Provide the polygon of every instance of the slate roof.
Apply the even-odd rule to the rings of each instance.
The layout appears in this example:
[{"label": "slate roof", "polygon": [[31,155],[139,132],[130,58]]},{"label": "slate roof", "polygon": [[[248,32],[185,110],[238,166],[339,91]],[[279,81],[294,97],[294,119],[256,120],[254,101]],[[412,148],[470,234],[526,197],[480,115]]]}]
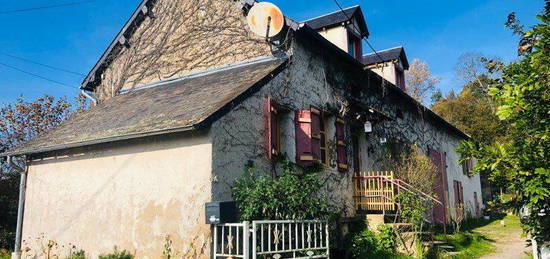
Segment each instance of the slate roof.
[{"label": "slate roof", "polygon": [[102,102],[86,111],[77,115],[46,133],[35,138],[30,141],[3,155],[17,155],[38,153],[74,147],[103,143],[119,140],[182,131],[199,128],[211,117],[227,108],[237,99],[243,99],[251,91],[256,91],[284,67],[284,60],[271,57],[246,63],[242,63],[215,70],[208,71],[184,77],[170,80],[132,90]]},{"label": "slate roof", "polygon": [[400,47],[395,47],[390,49],[379,51],[378,50],[378,55],[375,53],[371,53],[363,55],[363,63],[366,65],[376,64],[378,63],[401,59],[403,63],[405,69],[409,69],[409,65],[403,46],[398,46]]},{"label": "slate roof", "polygon": [[368,37],[369,35],[368,28],[363,14],[360,6],[355,6],[344,9],[343,12],[340,10],[322,16],[311,19],[304,22],[305,23],[312,28],[316,30],[326,27],[330,27],[338,25],[351,19],[356,18],[359,24],[360,29],[364,37]]}]

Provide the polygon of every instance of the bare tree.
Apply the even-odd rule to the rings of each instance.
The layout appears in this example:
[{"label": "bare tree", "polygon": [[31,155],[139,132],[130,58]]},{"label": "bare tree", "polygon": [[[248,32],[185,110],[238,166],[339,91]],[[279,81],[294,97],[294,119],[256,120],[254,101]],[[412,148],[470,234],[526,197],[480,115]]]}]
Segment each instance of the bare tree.
[{"label": "bare tree", "polygon": [[427,63],[422,61],[418,59],[414,59],[412,64],[406,74],[407,92],[414,98],[419,102],[424,103],[425,99],[435,90],[436,86],[440,81],[440,78],[432,75],[430,71]]},{"label": "bare tree", "polygon": [[503,63],[500,58],[495,57],[489,58],[480,53],[472,52],[462,54],[459,58],[455,67],[455,72],[458,79],[465,84],[469,84],[473,83],[477,84],[478,88],[485,92],[487,91],[488,87],[487,81],[498,78],[500,74]]}]

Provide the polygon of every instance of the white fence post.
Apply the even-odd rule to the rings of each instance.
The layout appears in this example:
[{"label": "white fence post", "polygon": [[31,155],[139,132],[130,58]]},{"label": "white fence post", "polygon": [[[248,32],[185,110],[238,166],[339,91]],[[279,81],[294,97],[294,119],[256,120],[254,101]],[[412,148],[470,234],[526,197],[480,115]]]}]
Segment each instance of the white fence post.
[{"label": "white fence post", "polygon": [[250,234],[249,223],[248,221],[244,221],[242,222],[243,226],[243,258],[245,259],[249,259],[250,257],[250,253],[249,249],[250,245]]},{"label": "white fence post", "polygon": [[[256,222],[253,221],[252,224],[252,259],[256,259],[257,257],[257,227]],[[263,237],[262,238],[263,240]]]}]

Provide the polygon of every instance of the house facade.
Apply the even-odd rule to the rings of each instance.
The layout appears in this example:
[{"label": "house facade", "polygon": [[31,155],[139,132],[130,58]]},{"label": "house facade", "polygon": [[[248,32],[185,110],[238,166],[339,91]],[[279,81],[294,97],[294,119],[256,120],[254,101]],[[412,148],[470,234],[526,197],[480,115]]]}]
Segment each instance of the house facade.
[{"label": "house facade", "polygon": [[[323,169],[319,176],[326,180],[323,190],[345,218],[353,218],[361,214],[355,203],[354,177],[358,172],[384,170],[388,152],[405,145],[413,145],[432,158],[438,169],[435,189],[444,206],[434,208],[433,223],[449,223],[456,203],[464,204],[466,213],[478,216],[481,197],[479,176],[467,176],[468,165],[461,165],[455,149],[468,136],[406,94],[397,77],[408,65],[402,47],[398,55],[392,54],[374,63],[393,67],[393,73],[383,73],[381,66],[374,68],[363,55],[360,42],[369,33],[360,7],[355,7],[320,17],[300,23],[286,17],[286,29],[277,43],[270,43],[247,32],[241,3],[225,0],[213,0],[202,3],[174,5],[172,1],[145,1],[140,6],[83,83],[82,88],[98,96],[98,104],[49,132],[3,155],[25,156],[26,166],[21,240],[23,256],[30,257],[39,253],[45,242],[54,241],[59,252],[71,245],[84,249],[92,256],[111,251],[116,246],[136,254],[138,258],[159,258],[167,238],[173,241],[173,250],[185,258],[209,258],[211,250],[211,230],[205,222],[204,206],[206,202],[231,200],[231,186],[248,165],[268,174],[278,173],[278,158],[285,157],[296,164],[322,163]],[[224,28],[212,33],[216,20],[227,22]],[[198,43],[182,46],[175,44],[183,38]],[[198,19],[187,18],[188,10],[197,10]],[[155,28],[163,32],[150,40]],[[188,35],[202,33],[202,39]],[[371,125],[371,130],[365,130],[365,124]],[[210,14],[215,18],[201,19]]]}]

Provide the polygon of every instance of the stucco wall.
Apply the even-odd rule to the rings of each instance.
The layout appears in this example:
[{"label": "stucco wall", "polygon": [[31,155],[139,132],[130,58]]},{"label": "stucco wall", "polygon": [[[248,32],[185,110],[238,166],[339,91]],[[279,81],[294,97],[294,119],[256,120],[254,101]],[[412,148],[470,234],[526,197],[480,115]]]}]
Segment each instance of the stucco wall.
[{"label": "stucco wall", "polygon": [[210,201],[210,180],[212,147],[210,134],[206,132],[193,132],[131,141],[75,150],[31,162],[28,175],[27,191],[23,230],[24,248],[29,247],[32,251],[27,252],[27,257],[43,250],[42,246],[50,240],[54,241],[59,245],[51,250],[63,256],[71,245],[84,249],[90,255],[94,257],[100,253],[111,252],[115,245],[136,254],[137,258],[161,258],[166,235],[173,241],[173,251],[186,258],[208,258],[210,229],[204,222],[204,203]]},{"label": "stucco wall", "polygon": [[346,28],[342,26],[337,26],[339,27],[335,27],[327,29],[322,29],[318,31],[321,35],[347,53],[348,49],[348,33]]},{"label": "stucco wall", "polygon": [[[213,199],[224,200],[232,199],[230,188],[235,179],[239,177],[247,164],[251,165],[263,172],[272,174],[277,173],[277,166],[270,163],[266,158],[264,147],[264,137],[265,131],[262,114],[265,98],[270,97],[291,112],[283,116],[282,129],[282,149],[291,161],[295,160],[294,119],[294,111],[300,109],[309,109],[312,105],[336,115],[344,115],[349,110],[350,86],[354,85],[362,87],[361,95],[354,95],[362,103],[383,112],[392,119],[374,123],[374,132],[360,137],[360,146],[362,162],[361,170],[383,170],[388,147],[381,139],[394,140],[417,145],[425,154],[431,148],[447,154],[448,178],[452,189],[452,179],[459,179],[463,182],[466,204],[473,204],[472,191],[476,190],[480,194],[478,177],[469,178],[461,175],[462,170],[458,162],[458,156],[454,150],[462,139],[442,124],[424,116],[419,107],[405,101],[400,97],[388,94],[389,90],[377,81],[372,73],[370,77],[356,75],[353,69],[337,60],[319,54],[316,46],[300,40],[293,42],[291,59],[287,68],[257,93],[236,106],[229,114],[214,123],[212,128],[213,136],[213,171],[216,181],[213,185]],[[324,190],[328,195],[333,204],[337,206],[344,216],[352,216],[356,213],[353,204],[353,192],[351,143],[348,143],[348,164],[351,169],[347,172],[339,172],[335,170],[334,156],[335,152],[334,127],[328,131],[330,147],[331,166],[318,175],[327,181]],[[347,128],[348,137],[351,129]],[[453,195],[451,188],[448,195]],[[449,201],[455,202],[452,196]]]}]

